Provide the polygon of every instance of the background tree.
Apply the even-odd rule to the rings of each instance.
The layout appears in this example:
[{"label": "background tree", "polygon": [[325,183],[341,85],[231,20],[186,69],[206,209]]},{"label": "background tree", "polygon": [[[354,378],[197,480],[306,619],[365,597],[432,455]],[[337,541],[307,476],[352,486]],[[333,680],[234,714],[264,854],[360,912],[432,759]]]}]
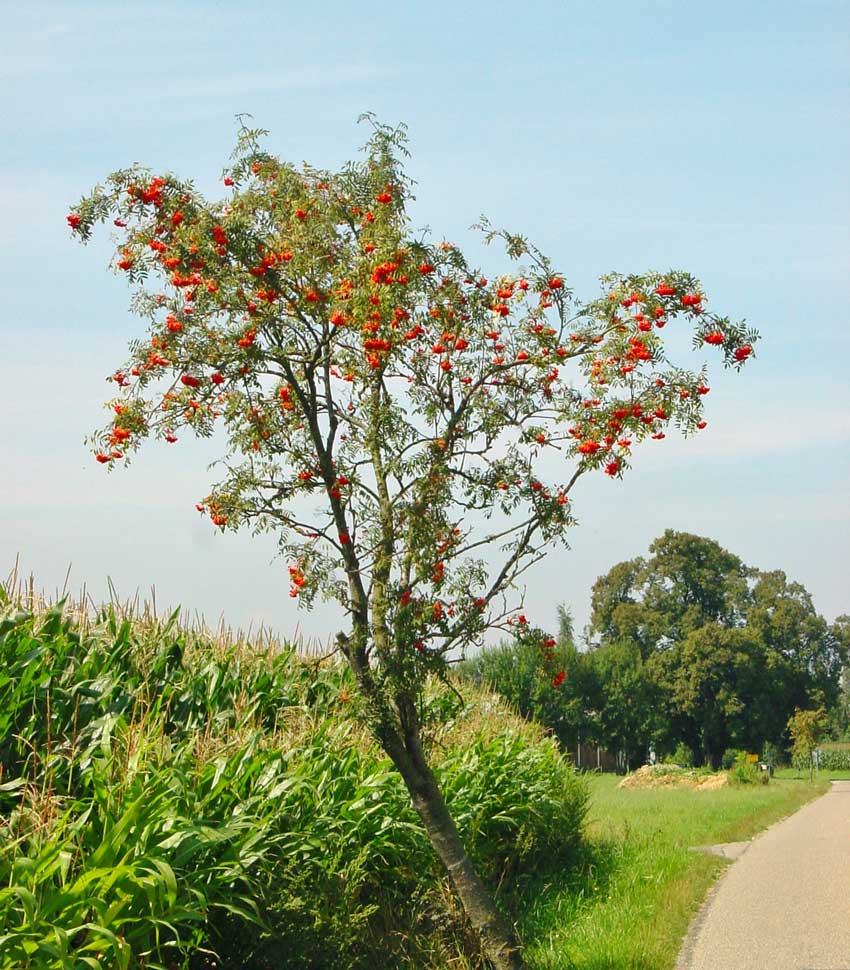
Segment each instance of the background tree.
[{"label": "background tree", "polygon": [[837,741],[850,741],[850,669],[847,664],[850,656],[850,615],[843,614],[838,616],[830,628],[829,633],[831,641],[842,657],[842,668],[839,677],[839,685],[837,697],[829,712],[829,732],[832,738]]},{"label": "background tree", "polygon": [[726,626],[740,625],[748,596],[748,570],[738,557],[728,552],[713,540],[669,529],[651,544],[649,558],[640,557],[617,564],[595,582],[592,590],[590,636],[603,644],[626,639],[639,645],[644,658],[678,640],[710,621]]},{"label": "background tree", "polygon": [[572,616],[564,606],[558,606],[558,635],[548,662],[557,671],[552,678],[541,676],[541,658],[539,646],[536,642],[508,640],[484,648],[475,656],[464,661],[458,668],[460,674],[501,694],[525,717],[536,721],[551,730],[566,751],[575,751],[580,738],[587,738],[592,731],[592,721],[588,713],[599,693],[595,688],[594,673],[586,655],[580,652],[574,642]]},{"label": "background tree", "polygon": [[559,604],[556,610],[557,626],[557,637],[558,645],[562,646],[571,645],[575,646],[575,640],[574,619],[571,609],[563,604]]},{"label": "background tree", "polygon": [[591,637],[597,636],[602,643],[611,643],[619,641],[630,641],[639,645],[642,656],[647,657],[653,649],[652,626],[644,605],[639,598],[639,578],[646,567],[645,559],[639,557],[614,565],[607,573],[596,580],[591,590],[591,620],[588,633]]},{"label": "background tree", "polygon": [[630,769],[645,763],[650,747],[657,744],[657,739],[664,731],[664,712],[663,697],[657,681],[642,656],[639,644],[627,639],[617,639],[585,656],[594,673],[593,685],[594,691],[590,704],[596,712],[594,735],[596,742],[613,752],[623,754],[626,768]]},{"label": "background tree", "polygon": [[[618,715],[616,706],[607,720],[623,739],[603,736],[602,744],[625,743],[631,760],[645,757],[648,742],[661,752],[670,751],[681,741],[697,754],[706,750],[706,719],[697,720],[697,707],[680,702],[686,696],[695,701],[696,694],[682,692],[682,683],[674,678],[681,662],[680,646],[687,636],[707,624],[723,626],[739,624],[747,592],[747,569],[739,558],[709,539],[669,529],[650,546],[650,555],[619,563],[597,580],[592,589],[590,636],[596,640],[601,669],[616,679],[609,685],[604,676],[599,686],[603,694],[621,695],[622,691],[617,682],[623,674],[619,663],[601,659],[617,644],[611,659],[631,656],[632,678],[638,678],[643,686],[636,706]],[[627,723],[635,734],[627,743],[621,726]]]},{"label": "background tree", "polygon": [[798,770],[805,765],[809,767],[810,779],[813,775],[814,769],[813,754],[822,736],[827,725],[826,713],[823,708],[812,710],[802,710],[797,708],[788,722],[788,729],[792,744],[791,751],[793,763],[797,766]]},{"label": "background tree", "polygon": [[[701,429],[706,376],[671,364],[665,353],[662,328],[682,320],[692,329],[695,348],[716,347],[727,365],[738,368],[751,356],[756,333],[710,312],[697,280],[683,272],[604,276],[600,298],[578,304],[551,262],[521,236],[483,226],[487,241],[502,240],[511,263],[503,272],[484,277],[453,244],[412,233],[404,210],[412,188],[401,167],[405,133],[375,124],[364,159],[335,173],[284,163],[263,150],[260,132],[243,129],[224,183],[231,191],[226,201],[208,201],[187,181],[135,167],[113,173],[68,215],[69,226],[85,241],[96,222],[111,222],[118,231],[116,267],[138,286],[132,308],[148,321],[149,335],[131,345],[131,360],[111,376],[117,391],[109,426],[94,437],[99,463],[121,463],[150,435],[174,446],[184,430],[221,441],[223,477],[197,506],[220,529],[272,530],[289,562],[290,594],[310,606],[319,595],[341,603],[347,623],[336,639],[365,699],[369,726],[405,781],[410,797],[489,957],[497,968],[522,965],[511,933],[469,860],[429,765],[422,734],[422,687],[427,675],[444,676],[449,653],[475,642],[493,626],[539,646],[548,677],[560,678],[552,665],[554,641],[511,608],[510,592],[519,579],[573,524],[569,495],[579,478],[599,472],[620,478],[643,440],[661,441],[673,425],[689,434]],[[561,480],[545,481],[538,459],[551,452],[567,459]]]},{"label": "background tree", "polygon": [[816,613],[810,594],[801,584],[789,581],[782,570],[756,572],[751,597],[751,604],[746,613],[746,625],[772,651],[782,659],[782,671],[789,700],[796,706],[812,706],[807,703],[816,699],[830,708],[837,700],[840,674],[846,655],[846,647],[823,617]]},{"label": "background tree", "polygon": [[658,656],[659,682],[668,689],[673,708],[690,719],[696,729],[698,745],[691,748],[700,755],[698,760],[719,769],[724,750],[733,746],[759,751],[769,729],[768,724],[775,701],[775,689],[765,671],[765,652],[762,644],[745,629],[731,629],[715,624],[706,624],[688,634],[684,641]]},{"label": "background tree", "polygon": [[[796,705],[836,704],[842,667],[848,652],[839,624],[831,627],[815,611],[809,593],[798,583],[790,583],[782,571],[763,572],[748,566],[712,539],[668,530],[650,546],[650,556],[618,563],[593,585],[590,635],[601,658],[616,645],[627,644],[638,652],[644,666],[643,675],[653,687],[657,712],[654,740],[661,750],[670,751],[679,741],[686,744],[703,760],[717,766],[726,747],[735,746],[759,751],[764,740],[782,744],[788,719]],[[608,689],[604,676],[599,681],[603,695]],[[611,667],[603,662],[600,671]]]}]

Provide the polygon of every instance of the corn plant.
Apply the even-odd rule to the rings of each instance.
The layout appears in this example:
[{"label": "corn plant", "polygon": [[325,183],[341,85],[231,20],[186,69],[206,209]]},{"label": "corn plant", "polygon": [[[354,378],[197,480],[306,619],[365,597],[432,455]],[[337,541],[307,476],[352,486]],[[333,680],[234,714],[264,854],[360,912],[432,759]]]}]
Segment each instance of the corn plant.
[{"label": "corn plant", "polygon": [[[175,614],[160,624],[132,619],[112,606],[81,623],[58,606],[30,613],[7,603],[0,614],[0,969],[201,967],[207,958],[256,970],[273,967],[370,967],[390,950],[399,966],[439,966],[449,949],[472,958],[462,917],[452,909],[430,847],[397,773],[358,721],[351,674],[336,662],[303,661],[290,649],[259,651],[185,629]],[[427,690],[421,713],[437,773],[477,862],[508,888],[546,860],[568,860],[580,830],[585,794],[552,743],[527,723],[510,718],[504,705],[475,694],[447,709],[444,691]]]}]

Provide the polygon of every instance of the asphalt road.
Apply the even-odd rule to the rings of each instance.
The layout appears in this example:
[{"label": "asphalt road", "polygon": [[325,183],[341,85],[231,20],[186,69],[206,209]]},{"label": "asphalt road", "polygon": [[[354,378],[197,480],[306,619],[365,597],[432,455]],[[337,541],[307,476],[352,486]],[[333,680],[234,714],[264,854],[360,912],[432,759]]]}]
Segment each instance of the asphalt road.
[{"label": "asphalt road", "polygon": [[833,782],[831,791],[760,835],[722,877],[692,926],[676,970],[850,970],[850,781]]}]

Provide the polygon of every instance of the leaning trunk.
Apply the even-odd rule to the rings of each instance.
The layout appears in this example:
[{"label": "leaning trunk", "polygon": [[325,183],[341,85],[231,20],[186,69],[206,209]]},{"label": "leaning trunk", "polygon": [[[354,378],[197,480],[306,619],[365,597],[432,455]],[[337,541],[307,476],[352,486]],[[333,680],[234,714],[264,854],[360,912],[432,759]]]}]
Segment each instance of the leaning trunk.
[{"label": "leaning trunk", "polygon": [[466,915],[481,941],[484,952],[496,970],[523,970],[525,965],[513,933],[475,869],[463,845],[455,824],[424,755],[418,736],[407,736],[404,741],[393,731],[391,737],[382,736],[381,741],[402,777],[432,845],[448,874]]},{"label": "leaning trunk", "polygon": [[[432,846],[446,871],[466,916],[479,939],[483,950],[495,970],[526,970],[513,932],[481,880],[468,855],[423,750],[416,709],[408,697],[396,696],[395,716],[375,685],[363,645],[367,636],[363,633],[358,645],[342,633],[338,635],[338,642],[370,707],[369,723],[374,735],[401,775]],[[362,593],[355,582],[356,602],[363,602]]]}]

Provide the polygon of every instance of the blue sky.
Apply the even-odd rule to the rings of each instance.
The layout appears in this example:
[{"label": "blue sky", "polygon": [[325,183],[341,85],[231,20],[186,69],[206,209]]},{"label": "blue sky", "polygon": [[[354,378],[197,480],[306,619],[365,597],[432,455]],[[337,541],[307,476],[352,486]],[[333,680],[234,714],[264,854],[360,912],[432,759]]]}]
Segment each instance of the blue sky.
[{"label": "blue sky", "polygon": [[0,285],[3,295],[0,430],[5,473],[0,478],[0,575],[19,560],[47,590],[61,585],[70,564],[72,586],[102,596],[110,575],[123,596],[157,587],[157,599],[242,625],[262,622],[317,638],[333,633],[335,618],[325,609],[299,614],[288,597],[286,571],[270,542],[213,534],[192,509],[211,481],[203,447],[147,448],[130,470],[106,476],[92,460],[81,438],[104,421],[105,377],[124,360],[126,344],[141,328],[128,313],[126,284],[109,273],[106,236],[83,249],[71,240],[64,218],[70,204],[113,169],[138,161],[194,178],[201,188],[215,194],[235,136],[234,114],[247,111],[270,132],[269,148],[286,158],[334,168],[353,155],[366,135],[355,119],[363,111],[410,126],[410,172],[418,184],[414,220],[466,248],[485,268],[501,264],[468,227],[484,212],[496,224],[525,233],[553,257],[578,296],[595,296],[599,274],[684,267],[702,279],[713,310],[744,318],[763,332],[757,361],[741,375],[713,374],[706,432],[697,440],[644,448],[624,482],[585,478],[574,499],[580,522],[568,551],[558,550],[530,576],[526,607],[539,623],[554,623],[556,603],[565,602],[584,624],[592,581],[617,561],[642,553],[667,526],[711,536],[755,566],[782,569],[808,587],[826,617],[850,611],[846,566],[850,547],[850,286],[850,3],[825,1],[686,4],[668,2],[351,4],[150,2],[138,6],[60,1],[4,4],[0,48]]}]

